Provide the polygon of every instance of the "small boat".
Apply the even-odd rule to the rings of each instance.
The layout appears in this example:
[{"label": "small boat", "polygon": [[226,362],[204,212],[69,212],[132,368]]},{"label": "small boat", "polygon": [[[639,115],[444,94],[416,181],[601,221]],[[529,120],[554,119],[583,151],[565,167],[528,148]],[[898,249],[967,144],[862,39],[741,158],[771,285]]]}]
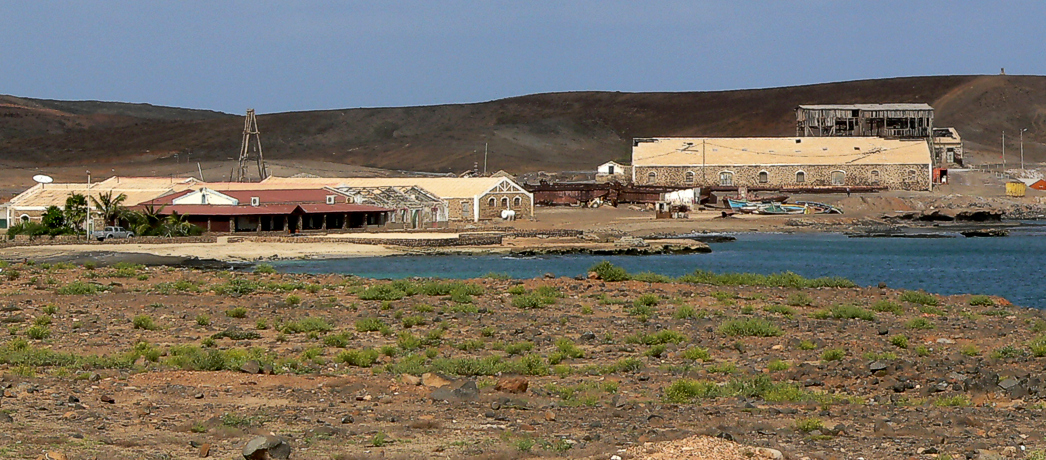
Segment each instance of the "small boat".
[{"label": "small boat", "polygon": [[809,212],[809,207],[798,205],[789,205],[781,203],[770,203],[768,204],[760,205],[756,213],[760,214],[775,215],[805,214]]},{"label": "small boat", "polygon": [[730,198],[725,198],[726,201],[731,210],[742,213],[753,213],[757,211],[759,207],[759,204],[749,202],[749,201]]},{"label": "small boat", "polygon": [[822,203],[817,202],[805,201],[797,201],[796,204],[806,206],[811,209],[813,213],[824,214],[843,214],[843,211],[838,207]]}]

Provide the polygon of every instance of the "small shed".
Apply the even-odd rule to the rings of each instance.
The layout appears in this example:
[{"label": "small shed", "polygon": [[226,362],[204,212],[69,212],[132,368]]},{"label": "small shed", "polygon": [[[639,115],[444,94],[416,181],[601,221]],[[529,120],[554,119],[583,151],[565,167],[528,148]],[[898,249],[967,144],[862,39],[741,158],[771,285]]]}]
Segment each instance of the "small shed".
[{"label": "small shed", "polygon": [[1046,180],[1042,179],[1019,179],[1029,188],[1040,190],[1046,190]]},{"label": "small shed", "polygon": [[596,182],[598,183],[617,182],[624,183],[631,177],[631,166],[621,164],[614,161],[609,161],[598,166],[596,172]]}]

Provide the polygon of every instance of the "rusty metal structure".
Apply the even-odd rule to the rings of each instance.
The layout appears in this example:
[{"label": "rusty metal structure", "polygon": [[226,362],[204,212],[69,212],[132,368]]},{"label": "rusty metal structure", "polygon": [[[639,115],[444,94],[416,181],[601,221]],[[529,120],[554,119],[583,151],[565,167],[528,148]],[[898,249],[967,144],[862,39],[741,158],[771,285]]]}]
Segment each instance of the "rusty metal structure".
[{"label": "rusty metal structure", "polygon": [[254,109],[248,109],[246,114],[242,140],[238,163],[238,172],[236,176],[236,182],[250,182],[249,167],[251,139],[253,138],[256,155],[255,160],[257,164],[258,174],[258,181],[264,180],[268,177],[268,173],[263,155],[259,132]]},{"label": "rusty metal structure", "polygon": [[800,105],[796,110],[796,135],[802,137],[832,137],[836,136],[853,137],[916,138],[930,138],[933,131],[934,109],[926,103],[893,103],[891,104],[843,104],[821,105]]},{"label": "rusty metal structure", "polygon": [[662,194],[682,189],[682,187],[642,186],[623,184],[617,182],[603,183],[549,183],[544,181],[537,185],[525,185],[526,190],[533,194],[535,204],[550,206],[559,205],[567,205],[571,206],[589,203],[596,200],[601,200],[605,203],[615,206],[620,203],[656,203],[660,201]]}]

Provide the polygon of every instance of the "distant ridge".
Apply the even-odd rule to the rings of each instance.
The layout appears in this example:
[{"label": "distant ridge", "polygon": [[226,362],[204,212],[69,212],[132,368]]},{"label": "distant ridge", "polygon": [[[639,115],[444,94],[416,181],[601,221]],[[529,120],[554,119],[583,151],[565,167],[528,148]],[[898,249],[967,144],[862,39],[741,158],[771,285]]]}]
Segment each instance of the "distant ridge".
[{"label": "distant ridge", "polygon": [[[968,156],[977,161],[997,161],[1001,132],[1029,128],[1025,135],[1026,158],[1030,161],[1046,160],[1046,76],[945,76],[880,79],[749,90],[659,93],[583,92],[535,94],[480,103],[413,107],[351,109],[279,113],[257,117],[267,158],[278,160],[318,160],[392,169],[460,172],[483,162],[483,143],[489,144],[488,171],[587,170],[606,160],[627,158],[632,137],[697,136],[789,136],[795,133],[794,108],[800,104],[909,102],[924,102],[936,107],[936,125],[957,127],[967,144]],[[201,160],[223,160],[237,153],[242,129],[238,116],[211,111],[95,101],[52,101],[0,96],[0,161],[22,161],[29,157],[42,164],[61,165],[94,162],[147,162],[189,149]]]}]

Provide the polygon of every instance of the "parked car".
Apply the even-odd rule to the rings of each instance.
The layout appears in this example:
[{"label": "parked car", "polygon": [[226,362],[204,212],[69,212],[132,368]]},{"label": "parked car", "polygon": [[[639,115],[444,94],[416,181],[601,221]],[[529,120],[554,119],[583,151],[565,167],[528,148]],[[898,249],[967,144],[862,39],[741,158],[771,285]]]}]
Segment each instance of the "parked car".
[{"label": "parked car", "polygon": [[122,227],[116,226],[107,226],[102,230],[93,232],[92,237],[100,241],[112,238],[129,238],[134,237],[134,233]]}]

